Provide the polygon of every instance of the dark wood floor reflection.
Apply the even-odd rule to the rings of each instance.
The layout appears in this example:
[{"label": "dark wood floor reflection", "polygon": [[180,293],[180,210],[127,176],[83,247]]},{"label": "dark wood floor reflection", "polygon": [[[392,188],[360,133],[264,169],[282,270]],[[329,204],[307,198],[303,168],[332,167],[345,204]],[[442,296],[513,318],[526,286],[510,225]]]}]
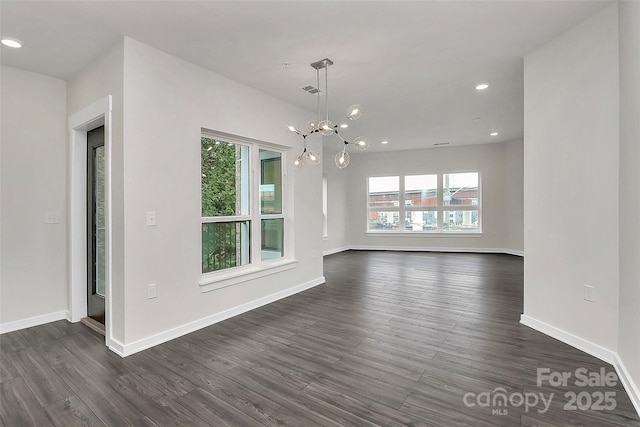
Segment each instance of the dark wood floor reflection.
[{"label": "dark wood floor reflection", "polygon": [[[123,359],[104,348],[103,338],[83,325],[61,321],[0,336],[1,424],[6,426],[47,425],[225,426],[279,425],[302,426],[497,426],[537,425],[640,426],[640,422],[619,380],[612,386],[579,387],[576,371],[594,376],[613,371],[611,366],[518,323],[523,303],[523,259],[507,255],[380,252],[352,251],[325,257],[326,284]],[[537,368],[546,368],[550,374],[570,372],[566,386],[537,382]]]}]

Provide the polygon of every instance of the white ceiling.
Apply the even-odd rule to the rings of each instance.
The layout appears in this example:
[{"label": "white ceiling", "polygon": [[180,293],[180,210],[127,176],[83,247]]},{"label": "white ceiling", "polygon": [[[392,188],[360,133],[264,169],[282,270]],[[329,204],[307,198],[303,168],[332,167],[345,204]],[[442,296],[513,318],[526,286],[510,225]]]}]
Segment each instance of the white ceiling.
[{"label": "white ceiling", "polygon": [[[2,1],[0,5],[0,28],[2,37],[13,37],[23,41],[24,48],[16,50],[2,46],[1,64],[64,79],[68,79],[119,41],[123,36],[127,36],[312,111],[316,109],[316,98],[300,89],[307,84],[315,85],[315,71],[309,63],[328,57],[336,63],[329,70],[330,119],[340,122],[347,107],[355,102],[363,105],[364,115],[343,133],[348,140],[362,133],[372,139],[371,150],[393,150],[431,147],[442,142],[458,145],[503,141],[521,137],[523,133],[523,56],[605,7],[609,2],[587,1],[380,1],[332,1],[328,2],[292,1]],[[490,83],[489,89],[479,93],[474,87],[481,82]],[[491,131],[500,132],[496,138],[488,136]],[[384,138],[390,142],[385,147],[379,143]]]}]

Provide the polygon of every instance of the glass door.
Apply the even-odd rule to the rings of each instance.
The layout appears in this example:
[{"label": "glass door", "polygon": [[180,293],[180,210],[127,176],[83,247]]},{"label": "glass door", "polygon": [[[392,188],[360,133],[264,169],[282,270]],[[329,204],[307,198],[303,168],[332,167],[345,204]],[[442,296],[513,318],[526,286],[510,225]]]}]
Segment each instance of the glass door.
[{"label": "glass door", "polygon": [[87,252],[87,273],[88,316],[100,323],[104,324],[105,320],[105,179],[104,168],[105,164],[104,151],[104,125],[87,133],[88,146],[87,155],[87,241],[88,245]]}]

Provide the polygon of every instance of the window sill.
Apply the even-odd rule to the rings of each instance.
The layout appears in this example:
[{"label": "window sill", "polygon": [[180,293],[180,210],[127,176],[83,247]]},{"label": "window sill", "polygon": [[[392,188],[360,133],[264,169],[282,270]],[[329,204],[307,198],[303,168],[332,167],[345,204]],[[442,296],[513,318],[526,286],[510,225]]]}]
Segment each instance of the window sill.
[{"label": "window sill", "polygon": [[255,279],[289,270],[296,268],[297,264],[297,260],[293,259],[286,259],[282,260],[263,262],[259,267],[253,266],[236,268],[232,271],[224,272],[207,273],[202,275],[199,284],[203,293],[219,289]]},{"label": "window sill", "polygon": [[366,232],[366,237],[423,237],[435,237],[439,238],[448,237],[463,237],[468,238],[479,237],[483,237],[483,232],[414,232],[388,231],[380,231],[378,232]]}]

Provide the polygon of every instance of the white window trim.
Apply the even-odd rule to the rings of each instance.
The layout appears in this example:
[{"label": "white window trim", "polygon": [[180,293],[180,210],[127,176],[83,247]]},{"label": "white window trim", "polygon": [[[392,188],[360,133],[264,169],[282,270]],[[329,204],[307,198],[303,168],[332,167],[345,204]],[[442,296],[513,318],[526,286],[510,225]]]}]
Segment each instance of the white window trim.
[{"label": "white window trim", "polygon": [[[228,216],[220,217],[200,217],[199,228],[204,223],[226,222],[233,221],[251,221],[251,263],[246,265],[212,272],[202,273],[199,285],[203,293],[230,286],[296,268],[298,261],[294,258],[293,241],[293,211],[289,202],[290,198],[287,175],[287,160],[286,151],[289,147],[241,137],[211,130],[201,129],[201,136],[249,147],[250,171],[249,184],[249,215]],[[282,214],[261,214],[260,209],[260,194],[259,190],[260,172],[260,160],[259,153],[261,149],[280,153],[282,165]],[[283,257],[269,260],[262,260],[261,247],[261,227],[263,219],[284,219]]]},{"label": "white window trim", "polygon": [[406,231],[402,232],[398,231],[368,231],[364,234],[368,237],[397,237],[400,235],[403,237],[425,237],[426,234],[432,237],[443,237],[447,238],[454,237],[482,237],[484,233],[482,232],[460,232],[452,231],[448,232],[428,231]]},{"label": "white window trim", "polygon": [[[413,236],[418,237],[480,237],[484,234],[482,228],[483,223],[482,218],[482,173],[478,170],[455,170],[453,171],[425,172],[378,175],[371,175],[366,177],[366,210],[365,235],[369,237],[378,236],[396,237],[400,236],[405,237]],[[443,175],[455,173],[478,173],[478,205],[443,205]],[[405,177],[415,175],[437,175],[437,206],[405,206],[404,194],[405,184]],[[369,208],[369,178],[399,176],[399,201],[398,206],[379,208]],[[465,211],[478,211],[478,229],[474,231],[442,231],[444,211]],[[422,231],[405,230],[405,222],[404,213],[412,211],[433,211],[437,213],[437,229]],[[398,212],[400,230],[369,230],[369,215],[370,211],[381,211]]]}]

